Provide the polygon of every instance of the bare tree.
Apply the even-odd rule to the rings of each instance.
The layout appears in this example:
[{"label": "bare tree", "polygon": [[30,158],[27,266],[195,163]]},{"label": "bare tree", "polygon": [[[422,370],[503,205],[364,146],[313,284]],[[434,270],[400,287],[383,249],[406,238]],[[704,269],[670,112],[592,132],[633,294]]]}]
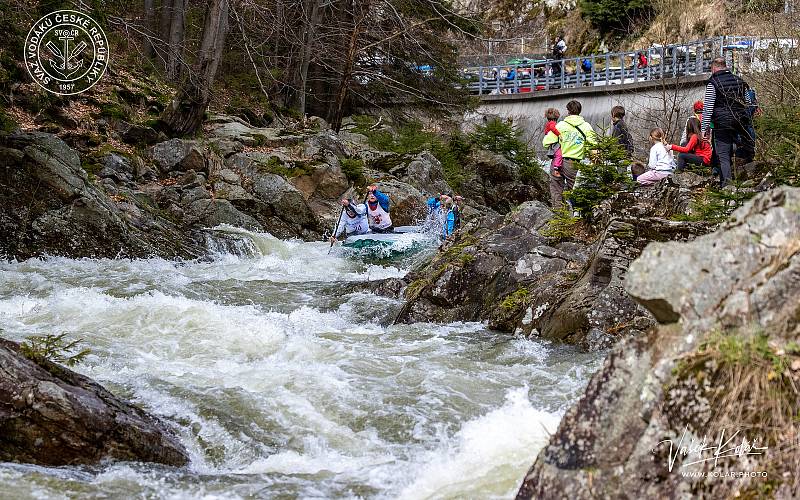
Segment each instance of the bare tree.
[{"label": "bare tree", "polygon": [[311,61],[312,53],[316,39],[316,31],[318,26],[322,20],[322,0],[306,0],[304,3],[304,20],[305,28],[303,31],[302,52],[300,68],[299,89],[299,112],[301,116],[305,116],[306,112],[306,101],[308,81],[308,74]]},{"label": "bare tree", "polygon": [[151,59],[155,57],[155,49],[152,38],[155,25],[155,0],[144,0],[145,28],[145,37],[144,46],[145,56]]},{"label": "bare tree", "polygon": [[182,60],[185,23],[185,0],[172,0],[172,10],[170,22],[167,64],[167,77],[175,81],[180,75],[180,69]]},{"label": "bare tree", "polygon": [[[216,75],[218,66],[222,56],[229,25],[229,0],[210,0],[205,18],[201,44],[197,62],[190,72],[174,100],[164,112],[162,120],[166,126],[173,134],[180,135],[194,134],[201,128],[204,115],[211,100],[212,94],[212,88]],[[174,0],[179,3],[183,0]]]}]

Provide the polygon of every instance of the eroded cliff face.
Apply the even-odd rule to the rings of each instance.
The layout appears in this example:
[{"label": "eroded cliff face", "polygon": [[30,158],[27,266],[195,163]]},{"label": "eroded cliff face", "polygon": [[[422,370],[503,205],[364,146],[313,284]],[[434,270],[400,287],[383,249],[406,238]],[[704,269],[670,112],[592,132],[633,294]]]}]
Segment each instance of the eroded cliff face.
[{"label": "eroded cliff face", "polygon": [[[800,188],[778,188],[753,198],[717,231],[688,242],[651,243],[630,266],[625,282],[628,293],[662,323],[645,334],[620,343],[613,349],[601,370],[594,376],[581,400],[566,413],[559,427],[524,479],[517,498],[677,498],[699,496],[722,499],[730,496],[792,498],[800,496],[797,410],[800,400]],[[705,440],[712,449],[685,454],[678,448]],[[713,460],[722,433],[721,459]],[[736,445],[746,452],[736,457]],[[741,476],[756,471],[757,477]]]}]

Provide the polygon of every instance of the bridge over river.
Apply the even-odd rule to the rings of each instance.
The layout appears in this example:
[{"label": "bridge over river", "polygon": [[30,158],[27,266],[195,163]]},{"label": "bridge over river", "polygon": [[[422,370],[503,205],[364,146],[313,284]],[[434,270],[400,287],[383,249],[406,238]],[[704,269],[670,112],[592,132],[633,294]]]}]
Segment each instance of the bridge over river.
[{"label": "bridge over river", "polygon": [[[565,114],[565,104],[574,98],[583,104],[583,117],[598,128],[610,127],[610,108],[615,105],[625,106],[627,113],[626,119],[636,139],[646,139],[648,129],[657,126],[679,135],[694,101],[702,99],[712,60],[717,57],[725,57],[734,71],[765,72],[775,69],[779,56],[775,51],[798,50],[795,40],[728,36],[674,45],[660,46],[634,51],[585,56],[555,61],[540,61],[520,60],[513,64],[465,68],[471,93],[479,95],[480,103],[476,111],[466,115],[465,125],[469,127],[492,116],[511,120],[522,129],[527,139],[536,144],[541,138],[545,110],[553,106]],[[639,53],[646,57],[647,65],[640,64]],[[591,62],[591,68],[581,65],[584,58]]]}]

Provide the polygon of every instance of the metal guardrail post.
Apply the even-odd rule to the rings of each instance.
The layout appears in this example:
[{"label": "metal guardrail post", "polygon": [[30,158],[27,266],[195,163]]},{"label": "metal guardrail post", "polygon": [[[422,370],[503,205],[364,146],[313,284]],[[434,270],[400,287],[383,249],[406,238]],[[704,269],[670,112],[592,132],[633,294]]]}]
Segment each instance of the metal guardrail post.
[{"label": "metal guardrail post", "polygon": [[634,76],[634,83],[638,83],[638,76],[639,72],[638,63],[638,51],[634,56],[634,62],[633,66]]},{"label": "metal guardrail post", "polygon": [[479,84],[478,91],[479,89],[478,95],[482,95],[483,91],[484,81],[483,75],[484,77],[483,67],[479,67]]},{"label": "metal guardrail post", "polygon": [[648,62],[647,69],[647,79],[650,80],[652,79],[652,48],[648,48],[647,55]]},{"label": "metal guardrail post", "polygon": [[594,86],[595,78],[595,71],[596,59],[593,54],[591,60],[590,58],[591,63],[590,74],[590,86]]},{"label": "metal guardrail post", "polygon": [[605,85],[609,85],[609,74],[610,60],[610,56],[607,52],[605,55]]}]

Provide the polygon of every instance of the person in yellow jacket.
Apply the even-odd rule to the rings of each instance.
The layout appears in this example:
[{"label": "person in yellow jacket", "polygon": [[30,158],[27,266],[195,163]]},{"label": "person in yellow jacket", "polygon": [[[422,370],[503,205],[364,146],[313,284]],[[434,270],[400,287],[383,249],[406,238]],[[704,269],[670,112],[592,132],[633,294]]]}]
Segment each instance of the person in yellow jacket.
[{"label": "person in yellow jacket", "polygon": [[551,172],[549,189],[553,208],[559,208],[563,203],[563,191],[573,189],[577,173],[578,166],[590,149],[590,146],[597,143],[597,137],[591,125],[580,116],[582,109],[580,102],[573,100],[566,104],[568,115],[563,120],[557,123],[558,136],[552,130],[546,134],[543,140],[544,148],[556,143],[560,144],[563,161],[562,167],[556,172]]}]

